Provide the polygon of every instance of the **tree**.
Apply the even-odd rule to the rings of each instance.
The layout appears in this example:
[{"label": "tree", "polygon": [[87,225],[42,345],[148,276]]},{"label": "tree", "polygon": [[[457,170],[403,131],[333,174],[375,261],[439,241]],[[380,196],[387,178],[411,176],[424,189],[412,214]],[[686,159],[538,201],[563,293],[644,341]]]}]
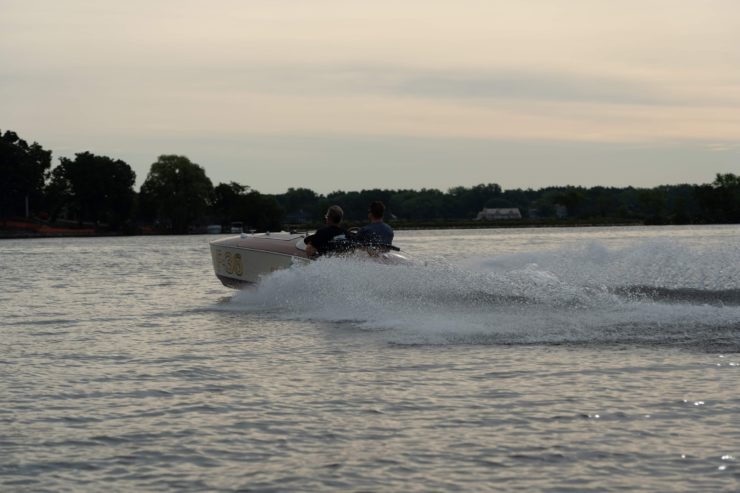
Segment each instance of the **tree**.
[{"label": "tree", "polygon": [[52,178],[47,190],[49,200],[54,206],[53,217],[57,215],[62,208],[66,208],[79,222],[87,221],[106,224],[115,231],[131,218],[135,195],[133,188],[136,176],[130,166],[122,160],[115,160],[106,156],[98,156],[88,152],[75,154],[75,159],[60,158],[60,165],[52,170]]},{"label": "tree", "polygon": [[182,234],[187,232],[190,225],[205,213],[212,197],[213,189],[211,180],[207,177],[204,169],[184,156],[172,155],[161,155],[156,162],[152,164],[147,177],[140,190],[140,199],[141,215],[146,218],[153,219],[174,233]]},{"label": "tree", "polygon": [[303,223],[313,219],[318,215],[317,210],[319,197],[313,190],[305,188],[296,188],[290,187],[285,193],[275,197],[278,202],[286,212],[290,222]]},{"label": "tree", "polygon": [[740,222],[740,177],[731,173],[725,174],[717,174],[713,186],[720,196],[725,220],[733,223]]},{"label": "tree", "polygon": [[485,208],[513,208],[514,204],[510,201],[506,199],[502,198],[492,198],[487,201],[484,205]]},{"label": "tree", "polygon": [[[331,205],[336,204],[340,205],[344,212],[344,220],[366,220],[368,207],[371,201],[368,201],[363,192],[352,191],[348,192],[340,191],[336,191],[327,195],[327,199]],[[322,217],[327,208],[324,208],[318,211]]]},{"label": "tree", "polygon": [[240,206],[239,201],[251,188],[235,182],[230,182],[227,184],[221,183],[214,188],[212,207],[213,212],[221,224],[225,224],[233,221],[240,220],[238,210]]},{"label": "tree", "polygon": [[556,204],[562,205],[566,207],[569,215],[574,216],[579,215],[581,206],[584,202],[585,198],[583,192],[583,188],[569,186],[556,197]]},{"label": "tree", "polygon": [[247,193],[245,199],[242,204],[245,210],[243,216],[249,224],[259,231],[276,231],[281,229],[284,212],[274,196],[260,194],[257,190]]},{"label": "tree", "polygon": [[654,188],[652,189],[642,189],[638,191],[638,199],[647,224],[661,224],[665,223],[664,212],[667,200],[665,191],[660,188]]},{"label": "tree", "polygon": [[717,174],[714,182],[710,185],[704,185],[696,187],[696,194],[700,203],[705,210],[705,216],[712,222],[729,222],[731,223],[740,222],[740,177],[731,173],[726,174]]},{"label": "tree", "polygon": [[445,204],[446,196],[440,191],[436,189],[423,189],[420,191],[404,190],[400,190],[391,197],[390,201],[390,205],[400,219],[411,220],[440,219],[445,218],[447,211]]},{"label": "tree", "polygon": [[480,184],[470,188],[462,187],[455,187],[448,190],[448,194],[450,201],[450,208],[449,213],[455,217],[471,219],[475,217],[480,210],[484,207],[487,202],[493,199],[502,198],[502,190],[499,184],[492,183],[487,184]]},{"label": "tree", "polygon": [[280,230],[282,221],[283,211],[275,197],[263,195],[247,186],[235,182],[231,182],[227,184],[221,183],[214,189],[213,211],[222,224],[237,221],[245,222],[247,226],[259,230]]},{"label": "tree", "polygon": [[29,146],[25,140],[19,138],[14,131],[6,131],[3,135],[0,131],[0,217],[15,215],[25,215],[27,202],[31,210],[36,211],[40,208],[43,196],[44,183],[47,178],[51,164],[51,151],[44,150],[39,144],[35,142]]},{"label": "tree", "polygon": [[518,189],[508,190],[503,193],[503,198],[514,204],[515,207],[519,208],[522,214],[528,216],[533,203],[537,199],[538,193],[531,189],[524,190]]}]

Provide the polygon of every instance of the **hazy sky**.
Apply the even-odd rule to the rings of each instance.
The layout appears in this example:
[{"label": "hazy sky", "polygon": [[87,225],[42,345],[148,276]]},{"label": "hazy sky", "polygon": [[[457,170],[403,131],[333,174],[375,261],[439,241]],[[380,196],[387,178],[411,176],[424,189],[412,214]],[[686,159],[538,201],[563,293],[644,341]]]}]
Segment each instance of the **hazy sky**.
[{"label": "hazy sky", "polygon": [[740,173],[740,1],[732,0],[155,0],[0,0],[0,130],[10,129],[54,152],[54,161],[86,150],[126,161],[136,170],[139,185],[159,154],[182,154],[204,167],[214,183],[236,181],[268,194],[303,185],[321,193],[368,188],[437,188],[495,182],[507,189],[561,185],[652,186],[663,184],[711,182],[717,172]]}]

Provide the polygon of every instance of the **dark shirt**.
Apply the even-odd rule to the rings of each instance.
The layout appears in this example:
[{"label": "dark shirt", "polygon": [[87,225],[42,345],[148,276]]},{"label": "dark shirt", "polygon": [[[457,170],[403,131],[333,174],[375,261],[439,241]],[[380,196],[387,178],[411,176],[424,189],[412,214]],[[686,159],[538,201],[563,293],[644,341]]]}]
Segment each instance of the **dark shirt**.
[{"label": "dark shirt", "polygon": [[304,241],[307,244],[311,244],[320,254],[324,254],[332,250],[331,240],[332,241],[339,235],[342,239],[346,238],[346,231],[341,227],[334,225],[330,225],[316,231],[313,235],[306,237]]},{"label": "dark shirt", "polygon": [[378,222],[376,223],[372,223],[361,228],[357,235],[358,241],[384,245],[391,245],[394,237],[393,229],[387,224],[383,222]]}]

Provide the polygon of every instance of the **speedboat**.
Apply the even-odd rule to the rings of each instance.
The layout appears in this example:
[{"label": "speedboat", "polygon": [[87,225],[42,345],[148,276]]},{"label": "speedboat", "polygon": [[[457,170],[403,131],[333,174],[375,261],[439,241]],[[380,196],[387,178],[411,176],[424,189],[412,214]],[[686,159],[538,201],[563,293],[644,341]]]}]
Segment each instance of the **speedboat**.
[{"label": "speedboat", "polygon": [[[308,234],[281,231],[249,234],[243,232],[240,235],[212,241],[210,246],[213,265],[216,276],[225,286],[238,289],[259,282],[262,277],[278,270],[289,268],[295,265],[306,264],[314,260],[308,256],[304,240]],[[397,247],[389,245],[365,244],[353,241],[351,233],[348,238],[337,242],[331,255],[338,255],[388,264],[410,264],[412,260]]]}]

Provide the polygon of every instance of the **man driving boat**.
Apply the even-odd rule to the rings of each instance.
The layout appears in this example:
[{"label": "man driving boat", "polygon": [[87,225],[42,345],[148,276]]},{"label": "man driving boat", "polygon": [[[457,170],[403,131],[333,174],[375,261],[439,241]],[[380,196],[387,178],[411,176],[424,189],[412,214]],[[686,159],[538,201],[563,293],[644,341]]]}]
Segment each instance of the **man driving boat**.
[{"label": "man driving boat", "polygon": [[371,223],[361,228],[357,234],[357,240],[366,244],[385,245],[391,245],[394,237],[393,229],[387,224],[383,220],[385,209],[384,204],[380,201],[375,201],[370,204],[368,212],[368,217]]}]

